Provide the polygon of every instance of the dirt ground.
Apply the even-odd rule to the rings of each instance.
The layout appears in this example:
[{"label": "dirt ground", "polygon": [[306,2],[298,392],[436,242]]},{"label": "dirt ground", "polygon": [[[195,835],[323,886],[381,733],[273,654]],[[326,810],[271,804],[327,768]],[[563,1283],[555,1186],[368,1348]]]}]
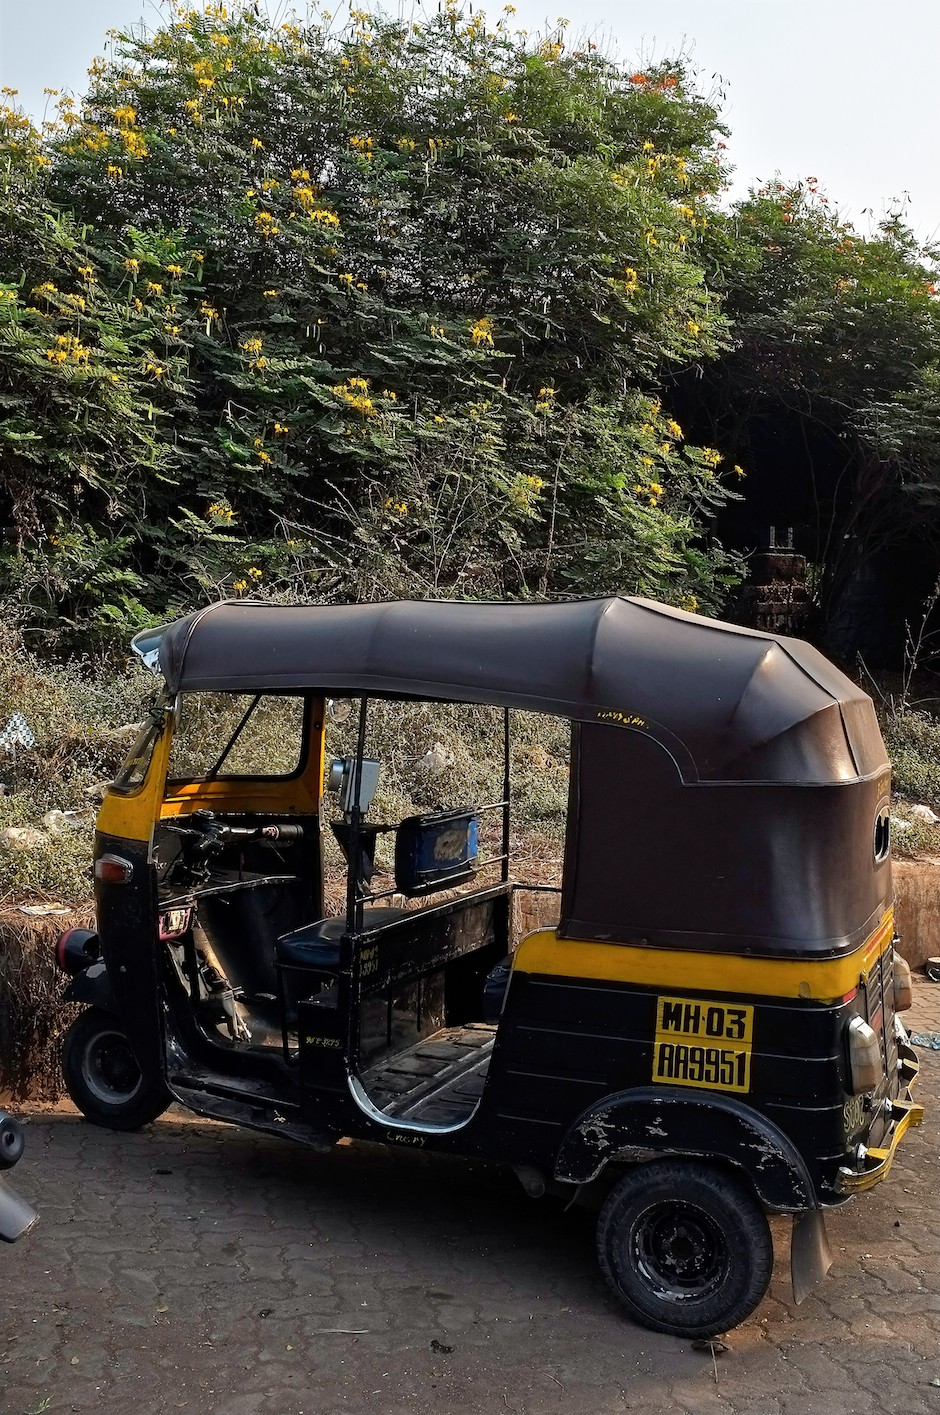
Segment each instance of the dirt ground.
[{"label": "dirt ground", "polygon": [[[264,1137],[171,1114],[139,1135],[120,1135],[89,1126],[64,1108],[28,1116],[28,1149],[14,1182],[41,1210],[41,1225],[17,1247],[0,1250],[0,1411],[4,1415],[96,1411],[102,1415],[186,1411],[201,1415],[361,1415],[436,1412],[591,1415],[634,1410],[650,1415],[918,1415],[940,1411],[940,1052],[923,1051],[920,1096],[929,1107],[925,1125],[906,1139],[889,1182],[828,1217],[835,1264],[824,1287],[797,1309],[789,1298],[787,1223],[774,1221],[779,1255],[771,1292],[751,1319],[729,1336],[730,1350],[718,1356],[632,1325],[607,1294],[594,1259],[592,1218],[548,1200],[528,1201],[513,1177],[499,1168],[356,1143],[341,1145],[326,1159]],[[918,985],[912,1030],[940,1033],[940,985]]]}]

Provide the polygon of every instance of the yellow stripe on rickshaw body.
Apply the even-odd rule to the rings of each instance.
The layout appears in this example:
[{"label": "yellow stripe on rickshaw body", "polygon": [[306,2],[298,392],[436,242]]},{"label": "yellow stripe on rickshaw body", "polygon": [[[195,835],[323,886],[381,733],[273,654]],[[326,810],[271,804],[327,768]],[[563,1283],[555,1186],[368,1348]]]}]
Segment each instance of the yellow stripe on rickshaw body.
[{"label": "yellow stripe on rickshaw body", "polygon": [[813,1000],[830,1003],[843,999],[864,982],[883,952],[891,945],[894,933],[893,910],[888,911],[875,931],[860,946],[845,956],[818,959],[762,958],[739,954],[669,949],[644,945],[626,945],[558,938],[556,930],[538,930],[523,938],[513,957],[513,972],[555,977],[676,990],[676,988],[741,996],[746,995]]}]

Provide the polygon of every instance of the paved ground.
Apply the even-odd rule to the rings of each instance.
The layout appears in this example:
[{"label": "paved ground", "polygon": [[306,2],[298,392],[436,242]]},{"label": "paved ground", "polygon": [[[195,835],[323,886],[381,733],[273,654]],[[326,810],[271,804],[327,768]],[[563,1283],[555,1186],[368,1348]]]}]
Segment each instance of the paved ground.
[{"label": "paved ground", "polygon": [[[607,1295],[594,1260],[590,1216],[525,1198],[515,1180],[498,1169],[362,1145],[342,1145],[327,1160],[238,1130],[169,1118],[133,1137],[97,1130],[71,1115],[36,1115],[28,1123],[29,1150],[14,1178],[42,1212],[41,1226],[19,1246],[0,1250],[0,1411],[4,1415],[95,1411],[107,1415],[185,1411],[206,1415],[394,1415],[407,1411],[590,1415],[629,1410],[696,1415],[940,1415],[940,1052],[923,1053],[921,1097],[932,1105],[925,1126],[906,1141],[890,1182],[829,1218],[836,1265],[820,1295],[795,1308],[788,1302],[786,1226],[776,1225],[781,1256],[770,1295],[718,1359],[631,1325]],[[913,1029],[940,1031],[940,985],[919,986]]]}]

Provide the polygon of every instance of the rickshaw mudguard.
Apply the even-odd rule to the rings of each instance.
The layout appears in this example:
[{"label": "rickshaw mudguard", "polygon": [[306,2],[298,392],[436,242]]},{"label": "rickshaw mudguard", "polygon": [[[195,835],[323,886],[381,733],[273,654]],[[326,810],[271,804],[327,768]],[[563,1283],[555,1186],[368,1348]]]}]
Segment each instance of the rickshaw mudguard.
[{"label": "rickshaw mudguard", "polygon": [[65,990],[63,997],[64,1001],[94,1005],[116,1016],[119,1011],[106,964],[101,961],[95,961],[74,977]]},{"label": "rickshaw mudguard", "polygon": [[647,1087],[611,1095],[584,1112],[569,1130],[556,1157],[555,1178],[561,1182],[584,1184],[596,1178],[607,1164],[616,1161],[641,1161],[676,1154],[728,1163],[745,1173],[765,1207],[778,1212],[800,1212],[817,1207],[813,1184],[806,1164],[790,1140],[767,1118],[727,1096],[703,1096],[691,1090],[677,1090],[675,1094],[664,1094],[662,1089]]}]

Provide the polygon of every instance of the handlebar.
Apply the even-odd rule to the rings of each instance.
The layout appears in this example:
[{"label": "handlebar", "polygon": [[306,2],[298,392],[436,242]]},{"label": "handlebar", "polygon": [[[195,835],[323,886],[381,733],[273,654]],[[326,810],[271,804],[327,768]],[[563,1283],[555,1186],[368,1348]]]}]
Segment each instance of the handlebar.
[{"label": "handlebar", "polygon": [[233,826],[218,820],[211,811],[202,810],[195,812],[189,819],[195,824],[188,826],[182,826],[165,823],[165,829],[180,836],[201,843],[204,853],[227,844],[242,841],[257,840],[261,843],[273,845],[295,842],[303,837],[304,828],[300,825],[274,823],[266,825],[249,827]]}]

